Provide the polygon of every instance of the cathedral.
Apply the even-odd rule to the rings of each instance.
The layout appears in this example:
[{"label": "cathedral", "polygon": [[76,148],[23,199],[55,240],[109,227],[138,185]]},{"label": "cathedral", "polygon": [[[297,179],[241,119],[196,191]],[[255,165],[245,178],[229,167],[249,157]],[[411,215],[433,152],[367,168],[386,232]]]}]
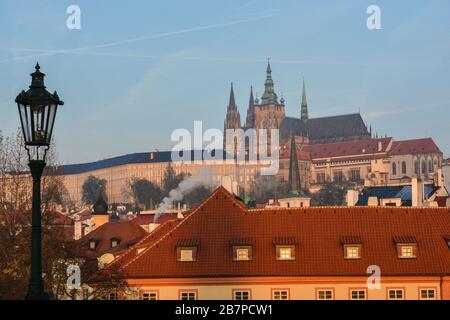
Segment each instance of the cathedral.
[{"label": "cathedral", "polygon": [[305,85],[303,81],[303,90],[299,118],[290,117],[286,117],[285,110],[285,101],[283,97],[279,99],[275,91],[270,61],[268,61],[266,73],[265,89],[260,101],[259,96],[254,97],[253,88],[251,89],[248,109],[244,125],[241,122],[240,114],[236,105],[233,87],[231,83],[230,97],[226,117],[224,124],[224,129],[246,129],[250,128],[259,129],[280,129],[280,144],[287,144],[291,136],[295,136],[295,140],[301,144],[312,144],[336,142],[354,140],[362,140],[371,139],[371,133],[368,129],[359,113],[333,116],[316,118],[309,118],[308,113],[308,106]]}]

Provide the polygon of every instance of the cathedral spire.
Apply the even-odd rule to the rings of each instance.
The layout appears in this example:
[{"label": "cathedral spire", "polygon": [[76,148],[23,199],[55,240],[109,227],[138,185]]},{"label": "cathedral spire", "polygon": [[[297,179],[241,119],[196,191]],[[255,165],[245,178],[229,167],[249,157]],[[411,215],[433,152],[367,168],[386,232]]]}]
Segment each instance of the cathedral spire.
[{"label": "cathedral spire", "polygon": [[302,98],[301,107],[301,119],[304,121],[308,120],[308,112],[307,99],[306,95],[305,82],[303,78]]},{"label": "cathedral spire", "polygon": [[301,186],[299,168],[297,153],[296,143],[294,134],[291,131],[291,145],[290,150],[289,173],[289,177],[288,184],[289,192],[295,194],[299,194],[301,190]]},{"label": "cathedral spire", "polygon": [[246,126],[248,128],[253,128],[254,126],[254,118],[255,118],[254,114],[254,110],[255,100],[253,94],[253,88],[251,85],[251,90],[250,94],[248,110],[247,109]]},{"label": "cathedral spire", "polygon": [[268,62],[266,71],[265,90],[263,95],[262,96],[262,100],[261,104],[263,105],[278,104],[278,98],[275,92],[274,91],[274,84],[272,78],[272,72],[270,64],[270,60],[268,58]]},{"label": "cathedral spire", "polygon": [[230,98],[229,99],[229,107],[236,107],[235,100],[233,85],[233,82],[231,82]]}]

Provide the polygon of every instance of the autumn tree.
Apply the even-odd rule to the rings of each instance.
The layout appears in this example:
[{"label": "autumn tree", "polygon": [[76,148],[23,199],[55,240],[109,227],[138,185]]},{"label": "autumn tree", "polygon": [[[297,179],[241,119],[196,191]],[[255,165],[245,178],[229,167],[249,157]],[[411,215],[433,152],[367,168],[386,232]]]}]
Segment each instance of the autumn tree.
[{"label": "autumn tree", "polygon": [[106,185],[107,183],[106,179],[101,179],[94,176],[90,175],[82,185],[82,199],[83,203],[90,205],[94,204],[98,199],[100,194],[107,203]]}]

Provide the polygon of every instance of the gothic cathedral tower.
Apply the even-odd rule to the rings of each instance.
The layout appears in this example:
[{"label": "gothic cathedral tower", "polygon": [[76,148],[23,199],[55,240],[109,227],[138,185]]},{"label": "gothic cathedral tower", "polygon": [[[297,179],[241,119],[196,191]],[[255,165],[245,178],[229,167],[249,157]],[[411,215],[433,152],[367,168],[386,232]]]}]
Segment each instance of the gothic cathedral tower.
[{"label": "gothic cathedral tower", "polygon": [[233,87],[233,83],[231,83],[231,88],[229,102],[227,109],[226,120],[225,118],[224,127],[224,134],[226,130],[227,129],[240,129],[241,127],[240,113],[239,112],[236,105],[235,100]]},{"label": "gothic cathedral tower", "polygon": [[266,72],[265,89],[261,99],[261,104],[257,99],[253,107],[254,111],[254,129],[279,129],[285,117],[285,108],[284,101],[283,97],[279,103],[278,98],[275,92],[274,87],[274,83],[272,77],[272,73],[270,64],[270,60],[268,63]]}]

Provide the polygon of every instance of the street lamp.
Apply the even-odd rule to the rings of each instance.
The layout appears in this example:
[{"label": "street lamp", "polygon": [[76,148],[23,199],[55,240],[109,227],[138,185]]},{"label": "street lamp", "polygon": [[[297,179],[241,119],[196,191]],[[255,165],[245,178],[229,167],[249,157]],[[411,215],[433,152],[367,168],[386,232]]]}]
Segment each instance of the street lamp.
[{"label": "street lamp", "polygon": [[28,90],[22,92],[17,96],[15,101],[18,106],[22,130],[29,159],[29,165],[33,181],[32,218],[31,259],[31,267],[28,290],[26,297],[29,300],[45,300],[49,299],[49,295],[44,292],[42,273],[41,250],[41,176],[46,165],[45,160],[47,151],[50,145],[54,122],[58,106],[63,105],[56,92],[52,94],[46,90],[44,83],[44,75],[40,70],[39,64],[36,64],[35,71],[31,74],[32,80]]}]

